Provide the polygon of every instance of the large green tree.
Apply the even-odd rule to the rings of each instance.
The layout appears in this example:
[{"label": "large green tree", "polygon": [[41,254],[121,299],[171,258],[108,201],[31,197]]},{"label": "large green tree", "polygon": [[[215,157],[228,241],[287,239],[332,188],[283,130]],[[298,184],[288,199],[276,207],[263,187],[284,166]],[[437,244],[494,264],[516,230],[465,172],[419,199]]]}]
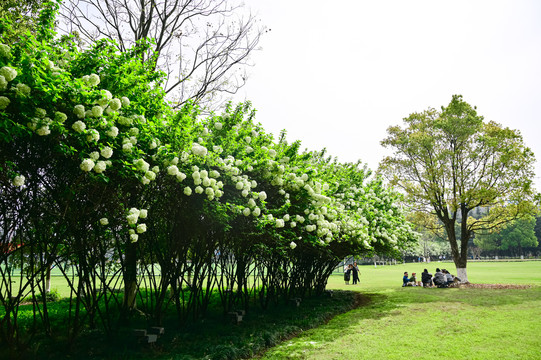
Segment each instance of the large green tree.
[{"label": "large green tree", "polygon": [[[469,240],[475,232],[500,226],[511,220],[533,212],[534,190],[532,186],[534,154],[524,143],[519,131],[503,127],[493,121],[487,122],[477,113],[476,108],[466,103],[460,95],[454,95],[449,105],[438,111],[432,108],[419,113],[414,113],[404,119],[404,128],[393,126],[388,129],[388,137],[382,141],[382,145],[393,150],[394,154],[382,160],[380,169],[393,185],[397,186],[407,194],[416,211],[435,215],[441,223],[447,235],[458,275],[463,281],[467,281],[466,270]],[[472,210],[482,207],[489,210],[487,215],[480,219],[470,217]]]}]

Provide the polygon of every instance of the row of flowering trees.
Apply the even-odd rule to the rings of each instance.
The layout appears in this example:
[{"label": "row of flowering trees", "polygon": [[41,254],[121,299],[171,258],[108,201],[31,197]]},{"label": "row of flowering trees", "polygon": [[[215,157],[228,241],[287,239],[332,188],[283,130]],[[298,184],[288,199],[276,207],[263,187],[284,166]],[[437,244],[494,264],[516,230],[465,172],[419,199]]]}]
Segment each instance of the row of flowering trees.
[{"label": "row of flowering trees", "polygon": [[[46,298],[51,268],[61,271],[71,289],[69,316],[63,324],[72,340],[87,326],[113,332],[120,320],[128,320],[135,307],[146,313],[151,322],[159,325],[173,308],[179,323],[204,314],[215,293],[224,311],[256,305],[263,307],[293,297],[322,292],[333,269],[346,254],[396,253],[416,238],[396,203],[398,195],[358,164],[341,163],[322,152],[300,152],[300,142],[287,143],[283,136],[276,140],[255,122],[250,104],[228,105],[221,115],[202,116],[196,106],[190,104],[175,112],[166,102],[160,84],[164,76],[141,60],[149,44],[142,43],[128,52],[119,54],[109,41],[102,41],[81,52],[69,37],[56,38],[52,30],[56,5],[50,2],[41,13],[38,34],[19,38],[15,43],[1,43],[10,36],[11,25],[4,21],[0,30],[0,340],[11,347],[26,342],[35,331],[51,335],[56,332]],[[18,320],[19,306],[28,298],[33,299],[34,318],[31,325]]]}]

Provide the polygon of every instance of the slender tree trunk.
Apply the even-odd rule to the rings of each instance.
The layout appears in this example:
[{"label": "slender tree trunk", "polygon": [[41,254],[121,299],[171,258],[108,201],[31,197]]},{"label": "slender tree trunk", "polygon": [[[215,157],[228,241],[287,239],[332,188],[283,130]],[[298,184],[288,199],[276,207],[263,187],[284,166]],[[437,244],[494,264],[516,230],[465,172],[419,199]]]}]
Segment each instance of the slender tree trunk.
[{"label": "slender tree trunk", "polygon": [[137,250],[136,243],[128,242],[126,249],[125,260],[124,285],[124,301],[123,306],[125,311],[128,312],[136,308],[137,280]]}]

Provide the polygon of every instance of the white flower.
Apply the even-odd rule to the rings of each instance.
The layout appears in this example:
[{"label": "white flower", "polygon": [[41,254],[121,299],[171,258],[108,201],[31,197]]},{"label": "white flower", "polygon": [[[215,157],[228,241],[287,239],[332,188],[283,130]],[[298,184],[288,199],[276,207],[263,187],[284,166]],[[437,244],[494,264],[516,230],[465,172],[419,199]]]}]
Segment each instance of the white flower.
[{"label": "white flower", "polygon": [[130,239],[132,243],[133,243],[138,241],[138,234],[130,234]]},{"label": "white flower", "polygon": [[210,179],[208,178],[204,178],[202,181],[203,186],[208,187],[210,186]]},{"label": "white flower", "polygon": [[241,194],[243,197],[247,197],[249,195],[249,191],[245,189],[241,192]]},{"label": "white flower", "polygon": [[126,126],[131,126],[133,122],[134,121],[130,118],[124,117],[125,116],[120,116],[117,121],[118,121],[119,124]]},{"label": "white flower", "polygon": [[191,188],[187,186],[187,187],[184,188],[184,194],[188,196],[189,196],[193,193],[192,192]]},{"label": "white flower", "polygon": [[203,189],[201,186],[197,186],[195,189],[195,192],[199,194],[203,193],[204,190]]},{"label": "white flower", "polygon": [[214,190],[213,188],[209,187],[208,186],[205,190],[205,194],[209,196],[213,196],[215,195]]},{"label": "white flower", "polygon": [[83,122],[79,120],[80,121],[76,121],[72,126],[72,127],[76,132],[81,133],[86,129],[86,124]]},{"label": "white flower", "polygon": [[214,125],[214,126],[217,130],[221,130],[223,126],[222,123],[218,122],[217,121]]},{"label": "white flower", "polygon": [[293,220],[290,224],[291,228],[297,227],[296,226],[296,222],[294,221]]},{"label": "white flower", "polygon": [[202,157],[207,155],[208,150],[203,146],[202,146],[197,143],[193,143],[192,148],[192,153],[195,155],[202,156]]},{"label": "white flower", "polygon": [[55,121],[59,123],[64,123],[67,119],[67,115],[65,113],[59,112],[55,112]]},{"label": "white flower", "polygon": [[116,127],[114,126],[110,128],[106,133],[109,137],[115,138],[118,134],[119,133],[119,129]]},{"label": "white flower", "polygon": [[186,178],[186,174],[182,173],[183,172],[178,172],[176,175],[177,180],[180,182],[181,182]]},{"label": "white flower", "polygon": [[284,220],[282,219],[276,219],[275,226],[277,228],[281,228],[285,226]]},{"label": "white flower", "polygon": [[329,186],[326,182],[324,185],[323,183],[322,189],[325,191],[329,190]]},{"label": "white flower", "polygon": [[129,134],[131,136],[135,136],[139,135],[139,129],[135,127],[131,128],[130,127]]},{"label": "white flower", "polygon": [[308,180],[308,176],[305,172],[304,174],[302,174],[301,178],[303,181],[307,181]]},{"label": "white flower", "polygon": [[100,106],[104,107],[108,104],[111,99],[112,101],[112,94],[107,90],[101,90],[100,93],[101,93],[101,97],[97,102]]},{"label": "white flower", "polygon": [[110,224],[109,223],[108,219],[106,218],[101,218],[100,220],[100,224],[105,226],[106,225]]},{"label": "white flower", "polygon": [[251,137],[247,136],[246,138],[245,136],[245,141],[249,144],[251,141],[252,140]]},{"label": "white flower", "polygon": [[252,214],[253,215],[256,217],[258,217],[261,213],[261,209],[258,207],[257,207],[253,209]]},{"label": "white flower", "polygon": [[213,146],[213,151],[218,154],[219,154],[223,152],[223,150],[221,146]]},{"label": "white flower", "polygon": [[137,233],[141,234],[142,233],[146,232],[147,229],[146,224],[138,224],[137,227]]},{"label": "white flower", "polygon": [[94,167],[93,170],[97,173],[101,173],[106,170],[106,165],[105,161],[98,161]]},{"label": "white flower", "polygon": [[135,225],[137,223],[138,219],[138,214],[136,213],[131,213],[126,217],[128,224],[133,225]]},{"label": "white flower", "polygon": [[99,152],[95,151],[93,152],[91,152],[89,156],[93,161],[97,161],[99,158]]},{"label": "white flower", "polygon": [[94,168],[95,164],[93,160],[91,159],[84,159],[80,165],[81,170],[88,172],[92,170]]},{"label": "white flower", "polygon": [[244,216],[248,216],[252,213],[251,212],[249,208],[244,208],[243,210],[243,214]]},{"label": "white flower", "polygon": [[127,142],[122,145],[122,149],[124,153],[125,152],[128,153],[132,151],[133,145],[131,142]]},{"label": "white flower", "polygon": [[48,125],[47,125],[39,128],[36,132],[38,135],[43,136],[50,134],[51,131],[50,130]]},{"label": "white flower", "polygon": [[147,171],[144,176],[146,177],[144,178],[148,178],[147,179],[152,181],[156,179],[156,173],[152,171]]},{"label": "white flower", "polygon": [[179,170],[177,166],[175,165],[170,165],[167,169],[167,171],[169,175],[176,176],[179,172]]},{"label": "white flower", "polygon": [[194,180],[194,185],[200,185],[202,182],[203,181],[199,178],[195,179]]},{"label": "white flower", "polygon": [[290,246],[291,249],[295,249],[297,246],[297,244],[296,243],[292,241],[289,246]]},{"label": "white flower", "polygon": [[147,218],[148,214],[148,210],[146,209],[140,209],[139,212],[139,218],[143,219]]},{"label": "white flower", "polygon": [[256,205],[256,204],[254,200],[255,199],[249,199],[248,201],[248,205],[250,208],[254,208]]},{"label": "white flower", "polygon": [[20,83],[15,86],[15,90],[18,95],[25,96],[29,96],[31,92],[31,88],[27,85],[22,83]]},{"label": "white flower", "polygon": [[289,221],[290,219],[290,215],[289,214],[285,214],[283,217],[284,221]]},{"label": "white flower", "polygon": [[236,189],[239,190],[243,189],[244,187],[244,182],[240,181],[236,183]]},{"label": "white flower", "polygon": [[36,108],[35,112],[37,117],[42,119],[46,117],[47,115],[46,110],[45,110],[41,108]]},{"label": "white flower", "polygon": [[11,54],[10,55],[11,49],[8,45],[2,44],[0,44],[0,56],[7,58],[9,58]]},{"label": "white flower", "polygon": [[91,112],[92,110],[92,116],[97,117],[101,117],[103,114],[103,108],[100,106],[93,106]]},{"label": "white flower", "polygon": [[85,116],[85,109],[83,105],[76,105],[74,108],[74,112],[77,117],[80,118],[84,118]]},{"label": "white flower", "polygon": [[266,192],[265,191],[261,191],[259,194],[259,199],[262,201],[266,200],[267,196]]},{"label": "white flower", "polygon": [[100,136],[99,132],[95,129],[90,129],[88,132],[87,137],[87,141],[92,142],[92,141],[96,142],[99,141],[100,137]]},{"label": "white flower", "polygon": [[123,107],[127,107],[130,105],[130,101],[129,98],[125,97],[122,97],[121,99],[121,103]]},{"label": "white flower", "polygon": [[4,76],[5,80],[9,82],[13,80],[17,75],[17,71],[7,66],[5,66],[0,69],[0,75]]},{"label": "white flower", "polygon": [[21,175],[16,175],[18,176],[15,176],[12,182],[13,185],[17,187],[24,185],[25,181],[25,176]]},{"label": "white flower", "polygon": [[112,109],[110,110],[116,111],[120,109],[122,105],[120,100],[117,98],[115,98],[110,101],[109,106]]},{"label": "white flower", "polygon": [[142,171],[145,172],[149,171],[150,167],[150,165],[143,159],[136,159],[134,163],[137,168]]},{"label": "white flower", "polygon": [[4,76],[0,75],[0,91],[3,91],[7,89],[8,82],[7,81]]},{"label": "white flower", "polygon": [[269,151],[269,155],[272,157],[275,157],[276,155],[276,151],[274,149],[270,149]]},{"label": "white flower", "polygon": [[251,146],[247,146],[246,149],[245,148],[247,154],[248,154],[254,151],[254,150]]},{"label": "white flower", "polygon": [[149,145],[149,149],[155,149],[157,146],[157,144],[155,140],[152,140],[150,144]]},{"label": "white flower", "polygon": [[99,84],[100,82],[100,77],[96,74],[90,74],[92,75],[88,76],[88,82],[91,86],[95,86]]},{"label": "white flower", "polygon": [[101,150],[101,156],[106,159],[109,159],[113,154],[113,149],[111,147],[107,146],[102,149]]}]

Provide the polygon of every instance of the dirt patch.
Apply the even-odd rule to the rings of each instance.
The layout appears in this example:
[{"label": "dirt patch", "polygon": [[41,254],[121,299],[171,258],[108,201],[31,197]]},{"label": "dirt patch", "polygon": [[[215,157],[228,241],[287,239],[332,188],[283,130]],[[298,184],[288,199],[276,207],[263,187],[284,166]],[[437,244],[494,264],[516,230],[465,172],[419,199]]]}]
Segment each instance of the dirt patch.
[{"label": "dirt patch", "polygon": [[531,288],[531,285],[506,284],[482,284],[467,283],[463,284],[459,284],[454,286],[454,287],[463,288],[469,288],[490,289],[526,289]]}]

